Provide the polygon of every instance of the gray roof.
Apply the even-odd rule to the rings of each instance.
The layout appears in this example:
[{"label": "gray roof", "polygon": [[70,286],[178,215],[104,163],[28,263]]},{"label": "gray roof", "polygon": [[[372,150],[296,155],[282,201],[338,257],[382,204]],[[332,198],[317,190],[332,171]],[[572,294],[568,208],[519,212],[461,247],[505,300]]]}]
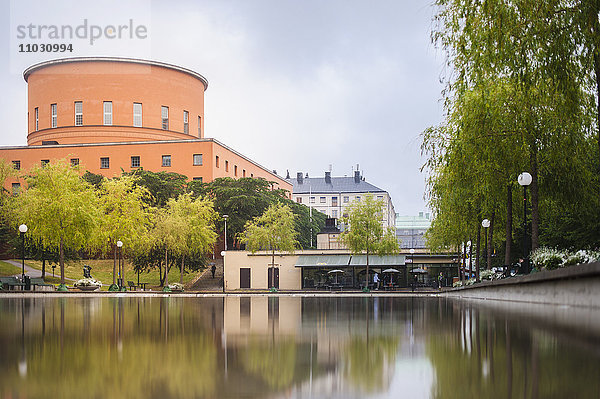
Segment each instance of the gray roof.
[{"label": "gray roof", "polygon": [[358,180],[353,177],[331,177],[330,182],[326,182],[325,177],[313,178],[309,178],[303,177],[301,185],[297,178],[285,179],[289,182],[293,184],[293,194],[307,194],[311,192],[314,194],[327,193],[384,193],[385,191],[361,179]]}]

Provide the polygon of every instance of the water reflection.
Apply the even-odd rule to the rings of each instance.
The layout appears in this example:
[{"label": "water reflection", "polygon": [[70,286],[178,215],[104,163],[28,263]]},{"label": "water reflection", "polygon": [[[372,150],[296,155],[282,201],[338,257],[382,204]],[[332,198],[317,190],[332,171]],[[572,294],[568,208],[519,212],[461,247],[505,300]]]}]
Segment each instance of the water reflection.
[{"label": "water reflection", "polygon": [[600,318],[597,311],[568,308],[469,302],[435,298],[399,297],[352,297],[229,296],[198,298],[136,298],[13,298],[0,300],[0,397],[142,397],[146,398],[285,397],[326,397],[497,398],[598,397],[600,393],[598,374],[600,363]]}]

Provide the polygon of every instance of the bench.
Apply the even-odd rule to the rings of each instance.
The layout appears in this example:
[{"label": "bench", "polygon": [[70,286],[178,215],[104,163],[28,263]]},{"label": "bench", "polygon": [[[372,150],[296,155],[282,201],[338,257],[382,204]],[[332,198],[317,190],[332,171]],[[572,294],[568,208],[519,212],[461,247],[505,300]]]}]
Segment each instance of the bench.
[{"label": "bench", "polygon": [[24,288],[24,283],[23,283],[18,279],[14,276],[9,276],[7,277],[0,277],[0,282],[2,289],[14,290],[16,288],[14,287],[19,287]]},{"label": "bench", "polygon": [[33,287],[33,291],[38,291],[36,290],[43,291],[53,291],[55,287],[51,284],[45,283],[43,279],[40,277],[35,277],[30,279],[31,285]]},{"label": "bench", "polygon": [[136,285],[133,281],[129,281],[127,282],[129,287],[130,291],[134,290],[137,291],[137,287]]}]

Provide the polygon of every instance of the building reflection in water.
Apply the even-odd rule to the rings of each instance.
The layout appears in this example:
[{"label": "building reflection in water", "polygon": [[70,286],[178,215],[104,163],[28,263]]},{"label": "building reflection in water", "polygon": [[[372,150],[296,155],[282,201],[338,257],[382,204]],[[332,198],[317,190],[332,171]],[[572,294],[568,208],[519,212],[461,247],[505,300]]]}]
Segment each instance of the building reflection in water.
[{"label": "building reflection in water", "polygon": [[0,397],[71,397],[94,396],[161,398],[266,397],[330,397],[493,398],[598,397],[600,386],[597,374],[600,364],[600,318],[597,310],[517,305],[494,302],[471,302],[419,297],[360,297],[340,296],[324,297],[227,295],[223,297],[183,298],[112,297],[68,298],[0,298],[0,344],[4,348],[0,363]]}]

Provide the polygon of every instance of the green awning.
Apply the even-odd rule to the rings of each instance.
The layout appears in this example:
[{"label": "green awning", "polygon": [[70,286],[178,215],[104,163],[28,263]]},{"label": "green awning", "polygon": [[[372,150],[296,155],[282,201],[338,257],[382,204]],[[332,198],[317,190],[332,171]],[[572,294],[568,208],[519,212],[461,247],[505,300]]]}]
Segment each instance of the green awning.
[{"label": "green awning", "polygon": [[295,266],[298,267],[312,267],[331,268],[348,267],[350,260],[350,255],[300,255],[297,262]]},{"label": "green awning", "polygon": [[[389,255],[383,256],[369,255],[369,267],[384,267],[401,266],[405,265],[405,255]],[[349,266],[366,266],[366,255],[353,255]]]}]

